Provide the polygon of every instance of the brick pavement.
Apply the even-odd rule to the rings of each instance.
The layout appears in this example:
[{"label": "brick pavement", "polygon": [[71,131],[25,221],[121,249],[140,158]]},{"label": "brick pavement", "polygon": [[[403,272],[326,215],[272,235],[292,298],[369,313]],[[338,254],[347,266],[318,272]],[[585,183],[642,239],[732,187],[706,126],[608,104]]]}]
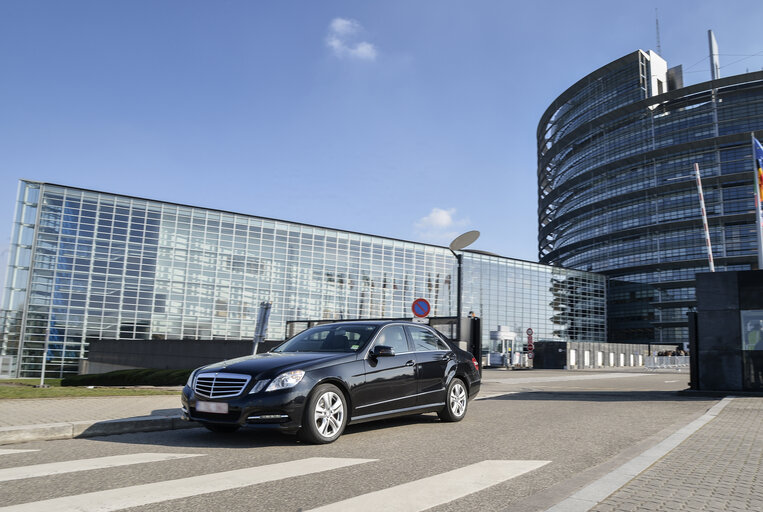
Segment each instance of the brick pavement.
[{"label": "brick pavement", "polygon": [[736,398],[727,405],[716,418],[709,422],[674,449],[596,506],[590,510],[597,512],[647,511],[664,512],[689,511],[693,512],[740,511],[763,511],[763,398],[757,397]]},{"label": "brick pavement", "polygon": [[78,421],[97,421],[154,415],[163,416],[180,416],[180,397],[178,392],[172,395],[118,397],[64,398],[0,400],[0,427],[5,427]]}]

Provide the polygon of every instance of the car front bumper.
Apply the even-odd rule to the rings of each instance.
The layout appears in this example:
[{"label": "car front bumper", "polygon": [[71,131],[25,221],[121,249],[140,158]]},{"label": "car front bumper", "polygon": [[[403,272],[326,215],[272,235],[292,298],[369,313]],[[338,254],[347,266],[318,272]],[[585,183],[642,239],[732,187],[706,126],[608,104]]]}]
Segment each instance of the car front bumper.
[{"label": "car front bumper", "polygon": [[[271,392],[262,392],[251,395],[246,394],[235,397],[211,400],[201,397],[197,397],[191,388],[187,386],[183,390],[181,398],[182,406],[182,416],[184,420],[210,424],[247,425],[263,428],[273,428],[288,432],[296,432],[301,427],[305,401],[305,394],[295,389],[290,389]],[[196,406],[199,400],[207,402],[224,402],[228,404],[228,413],[224,414],[197,411]]]}]

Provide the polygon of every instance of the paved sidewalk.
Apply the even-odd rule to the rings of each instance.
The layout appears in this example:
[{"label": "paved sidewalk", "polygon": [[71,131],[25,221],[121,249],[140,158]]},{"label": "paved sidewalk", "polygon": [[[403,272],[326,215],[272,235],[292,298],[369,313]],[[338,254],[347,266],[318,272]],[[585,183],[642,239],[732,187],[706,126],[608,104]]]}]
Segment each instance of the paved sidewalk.
[{"label": "paved sidewalk", "polygon": [[26,399],[0,400],[0,427],[93,420],[97,421],[156,415],[165,416],[180,415],[180,391],[170,395],[130,396],[67,398]]},{"label": "paved sidewalk", "polygon": [[763,397],[742,397],[731,400],[718,415],[650,467],[591,509],[596,512],[645,511],[665,512],[684,511],[700,512],[707,511],[763,511]]},{"label": "paved sidewalk", "polygon": [[0,445],[37,440],[65,439],[75,437],[89,437],[122,433],[189,428],[199,425],[181,420],[180,400],[179,391],[171,395],[140,396],[126,397],[61,398],[37,399],[0,400]]}]

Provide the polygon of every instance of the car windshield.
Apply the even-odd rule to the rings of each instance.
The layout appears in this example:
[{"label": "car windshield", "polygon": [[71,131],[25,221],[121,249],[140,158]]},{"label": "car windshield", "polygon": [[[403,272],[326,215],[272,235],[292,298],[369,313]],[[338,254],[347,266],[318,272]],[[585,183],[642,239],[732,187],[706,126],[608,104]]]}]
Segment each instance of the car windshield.
[{"label": "car windshield", "polygon": [[333,325],[317,326],[298,334],[273,350],[273,352],[345,352],[349,353],[357,352],[363,348],[376,330],[378,326],[363,324],[348,324],[346,325]]}]

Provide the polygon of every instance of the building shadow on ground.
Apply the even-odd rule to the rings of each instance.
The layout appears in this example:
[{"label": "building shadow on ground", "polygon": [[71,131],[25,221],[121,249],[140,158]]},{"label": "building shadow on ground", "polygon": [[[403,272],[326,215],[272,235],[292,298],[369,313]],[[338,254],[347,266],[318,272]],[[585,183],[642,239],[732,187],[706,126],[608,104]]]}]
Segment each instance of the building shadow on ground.
[{"label": "building shadow on ground", "polygon": [[512,391],[506,394],[487,397],[480,400],[485,402],[496,401],[576,401],[599,402],[671,402],[708,401],[708,397],[686,395],[678,391],[614,391],[610,390],[594,391],[547,391],[523,390],[518,392]]}]

